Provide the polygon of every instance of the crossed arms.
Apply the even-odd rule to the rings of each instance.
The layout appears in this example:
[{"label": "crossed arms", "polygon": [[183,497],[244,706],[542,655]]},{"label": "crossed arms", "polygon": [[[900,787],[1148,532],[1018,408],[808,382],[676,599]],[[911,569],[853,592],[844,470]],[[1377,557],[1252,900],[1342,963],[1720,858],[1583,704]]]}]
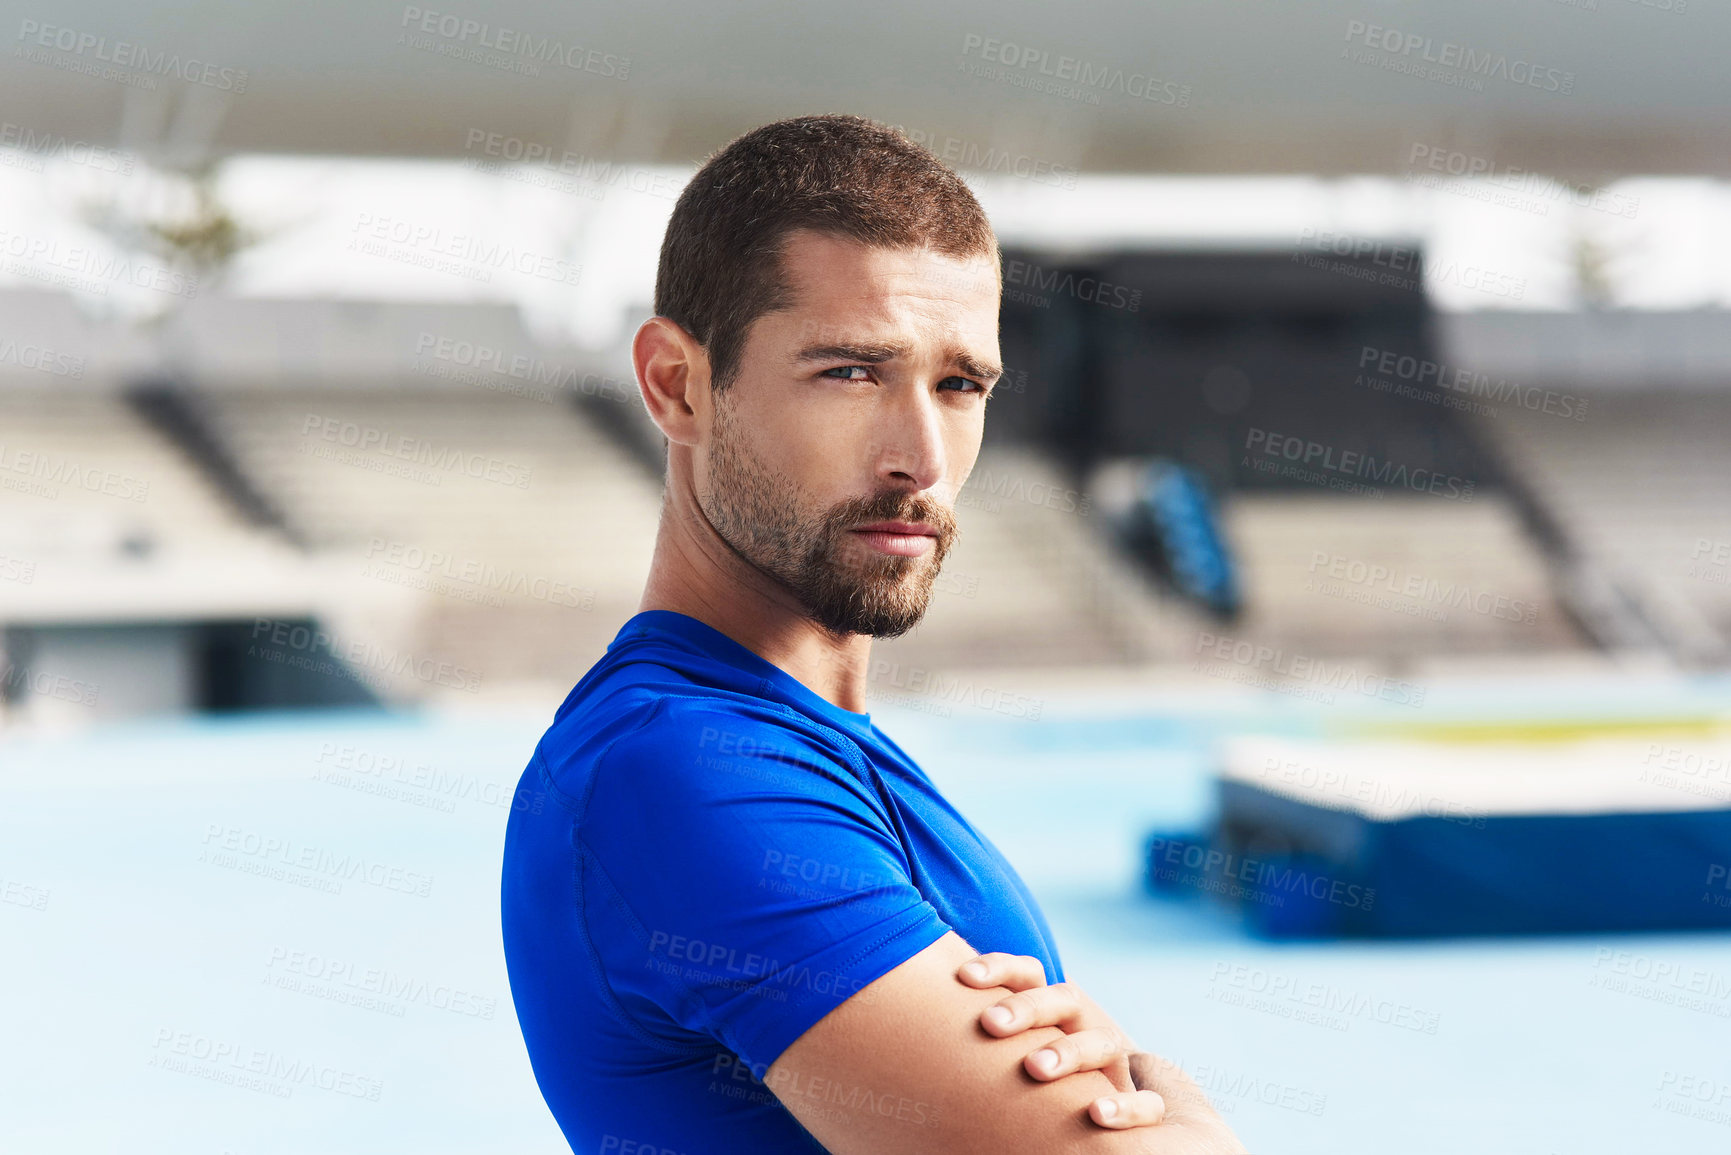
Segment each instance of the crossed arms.
[{"label": "crossed arms", "polygon": [[[833,1155],[1240,1155],[1245,1151],[1193,1082],[1178,1067],[1136,1049],[1121,1029],[1073,983],[1047,987],[1038,959],[999,953],[980,955],[952,931],[849,998],[799,1037],[769,1068],[764,1083]],[[1002,1006],[1012,1015],[1000,1025],[987,1011]],[[1042,1067],[1039,1061],[1047,1049],[1057,1054],[1055,1066]]]}]

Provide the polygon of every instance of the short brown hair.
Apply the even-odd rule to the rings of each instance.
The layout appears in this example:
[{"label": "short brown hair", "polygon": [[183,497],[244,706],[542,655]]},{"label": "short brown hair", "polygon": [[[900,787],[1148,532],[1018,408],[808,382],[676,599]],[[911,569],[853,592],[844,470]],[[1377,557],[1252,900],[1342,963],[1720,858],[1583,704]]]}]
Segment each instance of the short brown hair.
[{"label": "short brown hair", "polygon": [[710,157],[681,193],[669,221],[660,252],[654,302],[655,313],[675,321],[706,349],[711,362],[713,389],[721,392],[737,377],[747,332],[756,318],[791,306],[791,290],[781,276],[781,257],[786,234],[803,228],[883,247],[927,247],[952,257],[987,256],[996,268],[1000,258],[996,238],[981,206],[961,178],[931,152],[892,129],[853,115],[822,115],[783,120],[750,131]]}]

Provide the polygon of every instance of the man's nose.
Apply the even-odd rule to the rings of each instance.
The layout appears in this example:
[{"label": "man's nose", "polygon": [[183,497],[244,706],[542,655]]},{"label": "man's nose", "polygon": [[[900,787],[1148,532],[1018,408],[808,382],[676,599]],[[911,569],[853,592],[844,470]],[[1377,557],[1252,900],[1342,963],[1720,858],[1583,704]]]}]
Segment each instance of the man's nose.
[{"label": "man's nose", "polygon": [[921,394],[887,415],[877,465],[880,475],[903,481],[911,480],[918,491],[924,491],[937,485],[944,478],[947,462],[941,417],[936,404],[930,396]]}]

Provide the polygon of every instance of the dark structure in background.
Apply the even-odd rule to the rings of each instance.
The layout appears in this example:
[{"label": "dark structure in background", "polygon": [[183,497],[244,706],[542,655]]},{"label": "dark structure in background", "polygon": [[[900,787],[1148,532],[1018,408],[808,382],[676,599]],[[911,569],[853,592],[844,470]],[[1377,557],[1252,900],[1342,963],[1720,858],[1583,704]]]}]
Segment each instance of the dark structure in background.
[{"label": "dark structure in background", "polygon": [[1407,938],[1448,936],[1731,929],[1731,903],[1716,900],[1728,874],[1724,855],[1731,842],[1731,809],[1706,803],[1687,811],[1608,796],[1583,809],[1579,787],[1566,781],[1542,783],[1520,807],[1496,804],[1473,782],[1457,787],[1446,800],[1427,797],[1422,813],[1390,818],[1338,786],[1292,789],[1233,776],[1215,779],[1217,815],[1208,830],[1152,833],[1145,843],[1144,887],[1158,898],[1204,901],[1234,911],[1249,932],[1268,939],[1356,937]]},{"label": "dark structure in background", "polygon": [[1214,497],[1236,491],[1444,493],[1504,492],[1542,539],[1547,522],[1542,510],[1499,466],[1437,384],[1439,357],[1417,249],[1380,244],[1359,256],[1303,248],[1275,253],[1143,252],[1070,257],[1011,249],[1005,252],[1001,338],[1014,400],[995,408],[989,438],[1042,445],[1065,465],[1079,490],[1107,462],[1138,462],[1134,504],[1114,520],[1120,543],[1154,580],[1218,618],[1231,621],[1241,608],[1236,567],[1214,514]]},{"label": "dark structure in background", "polygon": [[169,441],[175,443],[249,523],[274,531],[298,547],[307,548],[306,536],[291,523],[278,504],[256,484],[212,425],[206,398],[195,390],[160,377],[136,383],[127,388],[125,396],[134,410]]},{"label": "dark structure in background", "polygon": [[157,683],[136,695],[161,709],[168,705],[205,712],[271,709],[370,707],[379,705],[382,697],[344,655],[336,654],[315,618],[305,617],[240,620],[172,621],[146,620],[81,624],[16,626],[0,630],[0,705],[12,706],[33,694],[91,707],[101,698],[111,698],[127,681]]},{"label": "dark structure in background", "polygon": [[[1504,487],[1501,473],[1433,384],[1375,373],[1381,353],[1438,362],[1417,253],[1392,261],[1384,254],[1356,258],[1303,249],[1275,253],[1164,252],[1110,254],[1081,259],[1007,249],[1000,341],[1016,397],[995,410],[987,432],[991,440],[1034,442],[1051,449],[1080,479],[1104,459],[1151,456],[1168,458],[1196,470],[1217,493],[1237,489],[1320,489],[1316,484],[1250,466],[1267,437],[1296,437],[1344,453],[1368,454],[1381,462],[1473,480],[1479,489]],[[1436,402],[1430,406],[1374,388],[1370,378],[1411,386]]]},{"label": "dark structure in background", "polygon": [[372,707],[381,704],[381,696],[360,677],[347,657],[334,652],[318,621],[310,617],[262,623],[255,621],[217,621],[198,623],[195,644],[198,709],[214,712],[272,708]]}]

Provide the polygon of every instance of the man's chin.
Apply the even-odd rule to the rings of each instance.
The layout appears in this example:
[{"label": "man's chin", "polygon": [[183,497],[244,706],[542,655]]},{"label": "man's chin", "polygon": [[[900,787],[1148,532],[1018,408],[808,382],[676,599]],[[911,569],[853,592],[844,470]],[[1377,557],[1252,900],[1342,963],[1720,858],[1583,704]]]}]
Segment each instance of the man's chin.
[{"label": "man's chin", "polygon": [[924,618],[929,602],[929,588],[917,594],[909,587],[916,579],[912,575],[865,598],[850,597],[843,603],[824,607],[807,600],[807,607],[813,618],[832,633],[869,635],[875,638],[894,638],[910,632]]},{"label": "man's chin", "polygon": [[939,563],[934,553],[916,557],[888,554],[868,549],[863,554],[848,550],[831,552],[821,572],[810,567],[795,586],[812,619],[836,635],[861,634],[879,638],[896,638],[912,630],[924,618],[938,574]]},{"label": "man's chin", "polygon": [[874,639],[889,640],[903,636],[916,627],[924,615],[922,613],[909,619],[903,619],[868,632]]},{"label": "man's chin", "polygon": [[838,636],[867,636],[881,640],[889,640],[903,636],[917,626],[924,613],[917,615],[898,615],[867,618],[855,617],[833,620],[827,624],[821,617],[814,618],[829,632]]}]

